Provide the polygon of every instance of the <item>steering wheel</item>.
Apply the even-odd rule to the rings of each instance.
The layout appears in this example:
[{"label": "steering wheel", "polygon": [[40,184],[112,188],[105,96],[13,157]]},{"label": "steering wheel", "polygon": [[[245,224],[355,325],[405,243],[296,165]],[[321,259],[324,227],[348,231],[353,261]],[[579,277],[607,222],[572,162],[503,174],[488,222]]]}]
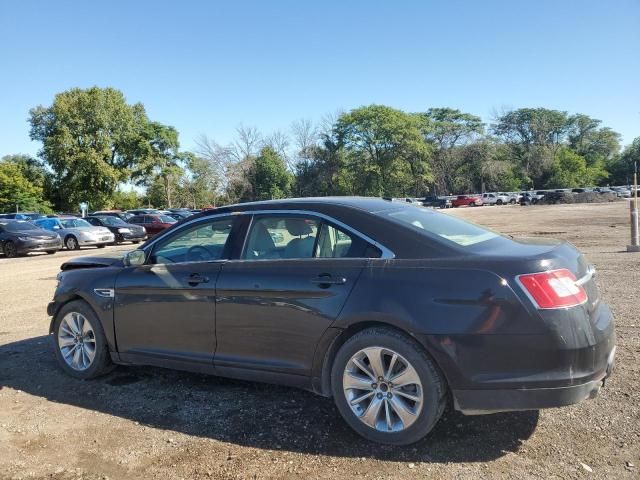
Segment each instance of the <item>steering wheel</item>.
[{"label": "steering wheel", "polygon": [[201,261],[214,260],[215,256],[207,247],[199,245],[191,246],[187,251],[186,256],[186,261]]}]

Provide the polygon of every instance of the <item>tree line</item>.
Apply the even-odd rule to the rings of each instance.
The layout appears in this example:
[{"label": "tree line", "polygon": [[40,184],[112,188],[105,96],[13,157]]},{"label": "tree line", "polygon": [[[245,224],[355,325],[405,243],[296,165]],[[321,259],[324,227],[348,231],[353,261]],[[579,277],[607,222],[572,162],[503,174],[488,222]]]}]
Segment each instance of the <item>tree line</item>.
[{"label": "tree line", "polygon": [[255,128],[240,126],[232,143],[223,146],[207,135],[199,138],[192,152],[181,149],[177,129],[149,119],[142,103],[128,104],[122,92],[112,88],[94,88],[73,89],[57,94],[51,106],[37,106],[29,111],[30,137],[43,145],[36,159],[26,155],[7,155],[0,160],[0,210],[77,211],[79,202],[88,201],[91,209],[132,208],[142,205],[170,208],[180,206],[198,208],[207,205],[298,196],[354,195],[404,197],[480,192],[628,184],[635,160],[640,160],[640,136],[622,150],[620,135],[590,116],[543,108],[523,108],[498,112],[490,124],[484,124],[479,116],[451,108],[430,108],[422,112],[407,112],[384,105],[371,105],[329,115],[316,124],[306,119],[293,122],[289,130],[264,135]]}]

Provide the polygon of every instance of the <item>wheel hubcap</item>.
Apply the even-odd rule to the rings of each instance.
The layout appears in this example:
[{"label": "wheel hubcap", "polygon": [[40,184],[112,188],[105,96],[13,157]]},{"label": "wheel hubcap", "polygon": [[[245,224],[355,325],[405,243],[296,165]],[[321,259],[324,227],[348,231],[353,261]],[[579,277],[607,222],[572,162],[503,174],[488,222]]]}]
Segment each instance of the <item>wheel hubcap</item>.
[{"label": "wheel hubcap", "polygon": [[71,238],[70,237],[67,241],[67,245],[68,249],[75,249],[76,243],[75,239]]},{"label": "wheel hubcap", "polygon": [[96,347],[95,333],[88,319],[81,314],[76,312],[71,312],[63,317],[58,332],[58,345],[63,358],[70,367],[76,370],[83,371],[90,367],[95,357]]},{"label": "wheel hubcap", "polygon": [[396,432],[404,430],[413,424],[420,414],[423,403],[423,388],[419,377],[415,369],[404,357],[390,349],[379,347],[369,347],[358,352],[348,361],[343,376],[343,390],[348,403],[354,414],[364,423],[370,427],[382,432]]}]

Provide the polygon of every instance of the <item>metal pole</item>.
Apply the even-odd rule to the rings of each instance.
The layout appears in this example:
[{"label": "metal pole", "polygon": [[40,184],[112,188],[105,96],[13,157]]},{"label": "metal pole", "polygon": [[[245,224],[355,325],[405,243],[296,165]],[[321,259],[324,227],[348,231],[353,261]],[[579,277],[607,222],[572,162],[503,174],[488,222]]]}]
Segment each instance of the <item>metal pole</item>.
[{"label": "metal pole", "polygon": [[638,215],[638,196],[637,173],[637,165],[634,161],[634,197],[632,201],[630,201],[630,212],[631,234],[631,244],[627,246],[627,251],[632,252],[640,252],[640,247]]}]

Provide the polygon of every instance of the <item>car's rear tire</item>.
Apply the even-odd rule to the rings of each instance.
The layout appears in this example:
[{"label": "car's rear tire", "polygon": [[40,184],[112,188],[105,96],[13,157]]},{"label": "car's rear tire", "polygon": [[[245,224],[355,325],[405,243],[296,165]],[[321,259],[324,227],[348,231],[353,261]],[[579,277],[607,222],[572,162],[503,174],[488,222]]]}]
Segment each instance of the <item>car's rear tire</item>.
[{"label": "car's rear tire", "polygon": [[55,355],[61,368],[68,374],[76,378],[87,379],[98,377],[111,371],[115,366],[111,361],[105,334],[100,321],[90,306],[84,300],[76,300],[66,304],[60,309],[55,318],[52,339]]},{"label": "car's rear tire", "polygon": [[496,201],[496,205],[503,205],[503,200],[499,199]]},{"label": "car's rear tire", "polygon": [[477,206],[476,202],[474,202],[476,201],[472,202],[471,201],[470,206],[474,207]]},{"label": "car's rear tire", "polygon": [[410,337],[394,329],[383,327],[375,327],[358,332],[341,346],[333,362],[331,374],[331,387],[336,406],[349,426],[366,439],[380,443],[403,445],[414,443],[427,435],[439,420],[445,407],[446,384],[437,367],[421,346]]},{"label": "car's rear tire", "polygon": [[138,244],[141,242],[139,240],[135,240],[131,242],[134,244]]},{"label": "car's rear tire", "polygon": [[13,242],[12,241],[8,241],[4,243],[3,251],[4,253],[7,258],[14,258],[18,256],[18,253],[17,248]]},{"label": "car's rear tire", "polygon": [[78,241],[75,236],[71,235],[70,235],[65,238],[65,243],[64,241],[65,247],[69,250],[79,250],[80,246]]},{"label": "car's rear tire", "polygon": [[516,203],[516,200],[514,199],[512,199],[508,202],[512,205]]},{"label": "car's rear tire", "polygon": [[48,251],[45,252],[49,255],[52,255],[56,253],[58,251],[54,250],[50,250]]},{"label": "car's rear tire", "polygon": [[104,244],[99,244],[101,245],[97,245],[97,248],[105,248],[106,245]]}]

